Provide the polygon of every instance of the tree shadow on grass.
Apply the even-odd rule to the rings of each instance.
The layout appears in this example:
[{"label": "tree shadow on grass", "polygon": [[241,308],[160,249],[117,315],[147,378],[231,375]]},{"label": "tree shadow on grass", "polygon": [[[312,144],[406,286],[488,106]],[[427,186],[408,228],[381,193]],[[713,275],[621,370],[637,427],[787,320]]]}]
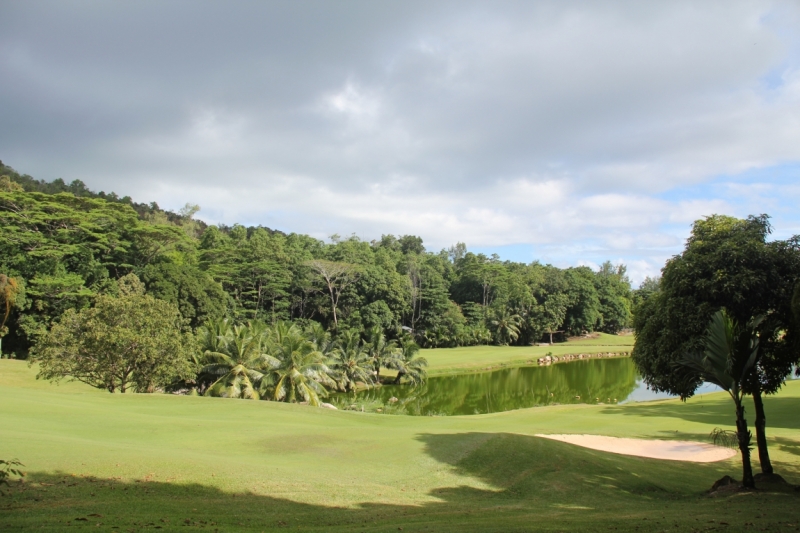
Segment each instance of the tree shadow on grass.
[{"label": "tree shadow on grass", "polygon": [[[305,503],[244,490],[232,492],[206,485],[149,481],[126,482],[118,479],[81,477],[63,473],[30,473],[24,483],[13,482],[0,501],[0,531],[33,530],[42,531],[214,531],[404,531],[566,531],[635,530],[642,525],[680,525],[679,530],[688,531],[700,520],[718,520],[722,502],[705,496],[704,491],[723,474],[735,474],[727,462],[701,465],[632,457],[591,450],[543,438],[505,433],[461,433],[457,434],[423,434],[418,436],[426,454],[465,478],[464,485],[434,488],[423,502],[411,500],[398,504],[363,502],[348,508]],[[795,504],[768,494],[756,494],[743,503],[745,511],[769,513],[770,521],[790,520]],[[320,487],[334,494],[341,487],[332,479],[330,487]],[[746,514],[738,521],[729,524],[743,526]]]},{"label": "tree shadow on grass", "polygon": [[675,498],[695,498],[721,476],[730,473],[730,465],[723,463],[694,464],[627,456],[594,450],[539,437],[505,433],[467,433],[463,434],[427,434],[417,437],[425,444],[426,452],[439,461],[453,466],[459,474],[474,477],[497,490],[497,494],[504,497],[509,494],[555,502],[562,501],[564,497],[579,498],[581,504],[598,504],[604,497],[613,500],[620,490],[631,495],[659,493]]},{"label": "tree shadow on grass", "polygon": [[793,455],[800,456],[800,443],[798,441],[780,437],[775,437],[771,439],[776,443],[779,450]]},{"label": "tree shadow on grass", "polygon": [[[713,399],[693,399],[686,403],[679,403],[675,402],[646,404],[627,404],[623,406],[608,407],[602,410],[601,414],[675,418],[717,426],[735,426],[735,415],[733,403],[727,396]],[[800,418],[795,415],[800,406],[800,398],[766,396],[764,401],[768,427],[791,429],[800,429]],[[745,403],[746,415],[750,420],[754,420],[755,416],[752,400],[748,399]]]},{"label": "tree shadow on grass", "polygon": [[365,502],[354,508],[308,504],[247,491],[229,492],[212,486],[150,481],[127,482],[115,479],[82,477],[59,473],[30,473],[23,482],[14,481],[0,500],[0,530],[99,531],[135,532],[156,530],[185,532],[190,531],[230,532],[235,531],[380,531],[396,530],[415,531],[428,522],[432,506],[437,508],[436,513],[445,517],[451,512],[456,515],[461,508],[449,509],[442,503],[420,505],[393,505]]},{"label": "tree shadow on grass", "polygon": [[[699,463],[651,459],[599,451],[549,439],[508,433],[469,433],[465,434],[427,434],[417,437],[426,445],[426,452],[439,461],[453,466],[460,475],[475,477],[496,490],[495,497],[502,498],[513,496],[539,501],[544,504],[553,505],[568,499],[570,503],[585,507],[615,505],[621,501],[619,496],[622,492],[628,497],[659,495],[662,499],[690,501],[702,497],[715,481],[725,475],[741,477],[741,465],[737,451],[730,459],[709,463]],[[800,481],[800,465],[793,463],[779,463],[780,472],[790,481]],[[708,435],[689,433],[670,433],[663,438],[703,442],[709,442]],[[754,469],[759,465],[754,455]],[[792,441],[796,448],[799,455],[800,447]]]}]

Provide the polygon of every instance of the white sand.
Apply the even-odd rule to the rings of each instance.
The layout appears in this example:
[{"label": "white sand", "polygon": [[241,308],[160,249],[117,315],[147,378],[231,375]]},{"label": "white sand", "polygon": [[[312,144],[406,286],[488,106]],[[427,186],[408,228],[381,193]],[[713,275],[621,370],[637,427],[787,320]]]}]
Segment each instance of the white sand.
[{"label": "white sand", "polygon": [[685,461],[702,463],[720,461],[736,455],[737,451],[730,449],[699,442],[634,439],[594,435],[546,434],[538,434],[534,436],[565,442],[587,448],[619,454],[669,460]]}]

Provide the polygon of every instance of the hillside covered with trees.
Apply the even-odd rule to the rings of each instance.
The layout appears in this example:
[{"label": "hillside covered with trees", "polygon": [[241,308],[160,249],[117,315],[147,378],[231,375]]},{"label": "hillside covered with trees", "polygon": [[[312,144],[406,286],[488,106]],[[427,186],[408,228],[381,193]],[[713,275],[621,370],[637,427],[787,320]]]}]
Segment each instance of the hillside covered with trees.
[{"label": "hillside covered with trees", "polygon": [[263,227],[209,226],[193,218],[199,207],[188,205],[178,213],[164,211],[155,203],[141,204],[112,193],[90,191],[83,182],[40,181],[0,163],[0,273],[19,282],[6,323],[2,352],[25,358],[29,350],[67,310],[89,308],[99,295],[116,294],[117,280],[132,272],[143,281],[148,295],[177,305],[186,330],[194,331],[204,323],[226,317],[233,323],[290,321],[305,329],[315,321],[337,336],[350,331],[363,332],[379,329],[390,339],[409,331],[423,347],[447,347],[480,344],[523,344],[590,331],[616,332],[629,324],[633,296],[624,266],[605,263],[598,272],[586,267],[560,269],[550,265],[516,263],[469,252],[463,242],[442,251],[427,251],[420,237],[386,235],[372,242],[333,235],[328,243],[303,234],[289,234]]}]

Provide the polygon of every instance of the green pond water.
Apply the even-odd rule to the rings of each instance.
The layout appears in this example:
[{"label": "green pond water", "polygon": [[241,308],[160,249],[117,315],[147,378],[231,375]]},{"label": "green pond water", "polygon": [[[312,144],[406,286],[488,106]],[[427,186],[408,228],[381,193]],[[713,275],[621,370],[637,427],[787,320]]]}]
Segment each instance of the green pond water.
[{"label": "green pond water", "polygon": [[470,415],[506,411],[516,409],[557,404],[598,403],[611,404],[668,397],[668,395],[653,393],[642,383],[630,358],[610,358],[575,361],[548,366],[508,368],[489,372],[430,378],[425,384],[417,387],[402,385],[387,385],[355,394],[336,394],[329,400],[341,409],[380,408],[385,413],[413,415]]}]

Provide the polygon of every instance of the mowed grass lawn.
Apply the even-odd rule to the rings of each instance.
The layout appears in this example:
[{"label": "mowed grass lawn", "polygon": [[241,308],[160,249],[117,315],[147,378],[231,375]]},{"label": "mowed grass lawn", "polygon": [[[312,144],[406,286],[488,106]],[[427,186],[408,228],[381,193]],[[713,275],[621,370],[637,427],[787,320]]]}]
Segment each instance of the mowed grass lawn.
[{"label": "mowed grass lawn", "polygon": [[568,354],[611,352],[631,352],[635,340],[632,335],[620,336],[601,333],[596,337],[571,341],[563,343],[556,343],[550,346],[478,346],[451,348],[423,349],[421,353],[429,362],[428,372],[430,376],[488,370],[504,366],[520,366],[537,364],[537,359],[550,353],[557,356]]},{"label": "mowed grass lawn", "polygon": [[[33,371],[24,362],[1,360],[0,373],[0,458],[22,460],[28,473],[25,483],[13,482],[0,499],[0,531],[245,531],[401,531],[405,532],[490,531],[795,531],[799,524],[800,491],[766,491],[711,498],[705,492],[722,474],[740,475],[739,458],[718,463],[697,464],[636,458],[589,450],[533,436],[537,433],[588,433],[630,437],[705,440],[713,427],[732,428],[732,402],[723,394],[706,395],[686,402],[667,401],[619,406],[557,406],[466,417],[411,417],[336,411],[268,402],[160,395],[107,394],[74,383],[57,386],[33,380]],[[766,401],[772,455],[777,471],[796,484],[800,480],[800,382],[794,382]]]}]

